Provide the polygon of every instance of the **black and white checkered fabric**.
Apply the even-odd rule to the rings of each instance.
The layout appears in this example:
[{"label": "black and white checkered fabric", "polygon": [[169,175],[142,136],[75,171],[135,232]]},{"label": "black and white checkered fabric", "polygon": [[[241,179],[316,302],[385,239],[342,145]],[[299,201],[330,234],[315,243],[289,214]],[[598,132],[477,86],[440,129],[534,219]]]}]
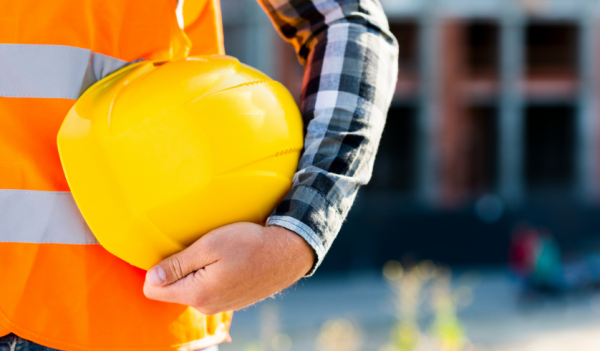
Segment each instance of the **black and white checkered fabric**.
[{"label": "black and white checkered fabric", "polygon": [[370,179],[375,156],[395,87],[398,67],[398,44],[389,30],[389,26],[379,0],[258,0],[266,11],[283,37],[295,47],[300,60],[306,67],[300,107],[307,127],[305,147],[291,191],[269,218],[267,224],[284,227],[302,236],[315,250],[318,260],[310,274],[318,267],[339,231],[356,195],[358,188]]}]

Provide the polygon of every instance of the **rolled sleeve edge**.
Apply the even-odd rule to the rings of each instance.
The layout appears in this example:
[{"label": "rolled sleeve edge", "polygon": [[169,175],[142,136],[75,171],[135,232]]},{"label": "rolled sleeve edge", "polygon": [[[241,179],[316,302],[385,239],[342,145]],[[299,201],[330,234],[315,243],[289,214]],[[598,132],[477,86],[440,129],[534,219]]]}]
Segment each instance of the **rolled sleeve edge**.
[{"label": "rolled sleeve edge", "polygon": [[306,275],[306,277],[312,276],[324,258],[326,253],[326,250],[319,237],[312,229],[302,222],[293,217],[287,216],[273,216],[267,219],[267,225],[270,226],[274,225],[282,227],[294,232],[300,236],[312,247],[316,254],[317,258],[312,268]]}]

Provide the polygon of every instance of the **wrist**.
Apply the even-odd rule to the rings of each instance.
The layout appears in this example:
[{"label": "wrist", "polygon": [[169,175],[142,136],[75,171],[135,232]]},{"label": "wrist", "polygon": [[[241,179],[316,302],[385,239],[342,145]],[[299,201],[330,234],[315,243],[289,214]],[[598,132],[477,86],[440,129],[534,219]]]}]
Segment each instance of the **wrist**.
[{"label": "wrist", "polygon": [[287,255],[291,260],[290,264],[292,265],[304,276],[309,273],[317,260],[317,256],[314,249],[312,247],[306,240],[296,233],[288,229],[276,225],[265,227],[270,234],[276,236],[283,241]]}]

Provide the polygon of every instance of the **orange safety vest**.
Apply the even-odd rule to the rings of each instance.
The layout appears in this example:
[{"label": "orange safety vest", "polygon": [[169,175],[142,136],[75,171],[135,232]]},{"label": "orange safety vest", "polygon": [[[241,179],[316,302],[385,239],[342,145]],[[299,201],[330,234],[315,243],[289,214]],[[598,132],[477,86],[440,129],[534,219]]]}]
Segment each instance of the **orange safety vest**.
[{"label": "orange safety vest", "polygon": [[[190,52],[190,41],[176,23],[176,0],[0,0],[0,336],[12,333],[51,348],[73,350],[197,350],[227,340],[231,313],[206,316],[187,306],[151,301],[142,292],[145,273],[110,254],[99,245],[83,220],[72,198],[60,164],[56,143],[57,132],[67,112],[81,93],[93,83],[129,63],[139,59],[166,60],[183,57]],[[204,7],[197,20],[186,29],[194,43],[193,54],[223,54],[221,18],[218,0],[201,0]]]}]

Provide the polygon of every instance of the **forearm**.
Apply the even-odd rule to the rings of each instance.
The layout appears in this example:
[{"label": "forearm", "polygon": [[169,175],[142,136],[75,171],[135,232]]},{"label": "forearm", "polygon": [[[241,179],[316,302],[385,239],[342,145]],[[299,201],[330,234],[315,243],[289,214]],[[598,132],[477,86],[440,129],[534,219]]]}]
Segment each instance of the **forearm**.
[{"label": "forearm", "polygon": [[387,22],[379,4],[375,0],[363,1],[346,1],[341,5],[336,1],[322,1],[317,5],[310,1],[293,1],[293,4],[276,0],[260,0],[282,33],[297,49],[300,60],[307,64],[300,107],[307,126],[305,147],[291,191],[268,220],[268,224],[282,226],[302,236],[315,250],[318,259],[313,270],[319,265],[337,234],[353,202],[359,187],[369,180],[376,152],[395,85],[397,74],[397,44],[387,29]]}]

